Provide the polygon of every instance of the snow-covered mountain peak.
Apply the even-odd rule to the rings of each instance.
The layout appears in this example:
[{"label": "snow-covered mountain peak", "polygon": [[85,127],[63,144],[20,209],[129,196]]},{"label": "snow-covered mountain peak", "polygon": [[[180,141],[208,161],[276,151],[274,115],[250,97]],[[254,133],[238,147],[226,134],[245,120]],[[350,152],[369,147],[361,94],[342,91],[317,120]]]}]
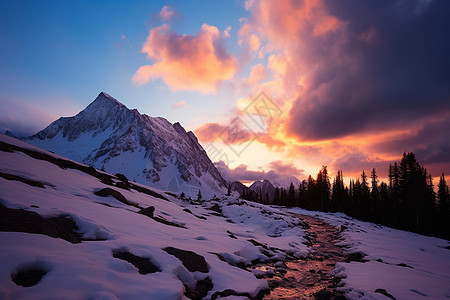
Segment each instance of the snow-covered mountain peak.
[{"label": "snow-covered mountain peak", "polygon": [[123,173],[129,178],[138,182],[174,192],[183,192],[192,197],[196,197],[198,190],[202,189],[202,194],[206,196],[221,193],[225,188],[225,181],[212,163],[192,132],[187,133],[180,123],[172,124],[163,117],[152,117],[140,113],[135,109],[131,110],[111,96],[102,91],[93,102],[75,116],[60,118],[38,133],[25,139],[30,143],[78,161],[112,173]]}]

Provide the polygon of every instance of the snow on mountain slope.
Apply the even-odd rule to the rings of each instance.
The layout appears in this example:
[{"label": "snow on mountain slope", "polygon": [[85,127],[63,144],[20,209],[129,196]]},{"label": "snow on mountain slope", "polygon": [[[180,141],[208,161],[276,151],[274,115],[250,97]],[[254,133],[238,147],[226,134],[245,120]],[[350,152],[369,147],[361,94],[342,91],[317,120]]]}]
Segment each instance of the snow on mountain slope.
[{"label": "snow on mountain slope", "polygon": [[294,176],[284,176],[282,177],[281,177],[271,181],[274,187],[284,188],[288,188],[289,187],[292,182],[297,189],[301,181],[296,177]]},{"label": "snow on mountain slope", "polygon": [[[5,135],[0,135],[0,254],[0,299],[186,299],[185,292],[201,284],[207,285],[205,300],[230,288],[238,294],[253,297],[268,286],[264,280],[256,278],[252,272],[236,267],[238,263],[246,265],[255,260],[268,260],[267,253],[274,259],[289,256],[301,256],[307,253],[303,230],[298,225],[301,221],[276,209],[228,197],[218,201],[194,202],[182,201],[155,189],[148,189],[138,183],[128,182],[114,176],[74,162]],[[60,232],[61,216],[66,222],[72,219],[78,229],[76,233],[78,241],[70,242],[62,238],[49,237],[56,231],[52,229],[45,234],[34,231],[44,230],[49,221]],[[20,286],[14,282],[22,273],[39,272],[44,274],[40,281],[28,287]],[[177,250],[196,262],[192,265],[175,255]],[[152,205],[155,209],[149,216],[137,212]],[[26,215],[21,219],[10,219],[14,215]],[[42,224],[33,223],[37,218]],[[264,249],[257,244],[266,245]]]},{"label": "snow on mountain slope", "polygon": [[29,143],[91,166],[113,173],[123,173],[129,178],[143,184],[178,193],[183,192],[193,198],[197,196],[197,192],[200,188],[204,197],[211,197],[215,194],[219,195],[224,193],[226,182],[214,166],[192,132],[186,132],[179,123],[172,124],[163,118],[142,115],[135,109],[131,110],[107,94],[102,91],[95,100],[82,111],[74,117],[63,117],[50,124],[47,128],[32,136],[24,139]]},{"label": "snow on mountain slope", "polygon": [[397,299],[450,299],[450,241],[432,237],[423,236],[418,234],[390,228],[367,222],[360,221],[349,217],[342,213],[327,213],[307,211],[299,208],[287,210],[295,213],[306,214],[318,217],[333,225],[341,228],[344,241],[340,244],[346,247],[348,253],[360,252],[365,254],[365,263],[358,262],[338,263],[333,272],[335,276],[343,278],[338,289],[345,292],[349,299],[389,299],[375,290],[382,289]]}]

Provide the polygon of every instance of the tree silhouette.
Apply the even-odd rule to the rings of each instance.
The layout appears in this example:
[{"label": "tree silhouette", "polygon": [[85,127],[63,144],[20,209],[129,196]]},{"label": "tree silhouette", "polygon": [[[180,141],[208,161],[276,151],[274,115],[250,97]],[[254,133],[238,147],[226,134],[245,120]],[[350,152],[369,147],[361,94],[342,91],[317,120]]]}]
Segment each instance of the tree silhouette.
[{"label": "tree silhouette", "polygon": [[292,182],[291,182],[289,187],[288,196],[288,201],[287,206],[293,207],[294,205],[295,207],[295,188]]},{"label": "tree silhouette", "polygon": [[437,204],[438,230],[442,235],[445,239],[450,239],[450,197],[449,188],[446,182],[445,176],[443,172],[438,183]]}]

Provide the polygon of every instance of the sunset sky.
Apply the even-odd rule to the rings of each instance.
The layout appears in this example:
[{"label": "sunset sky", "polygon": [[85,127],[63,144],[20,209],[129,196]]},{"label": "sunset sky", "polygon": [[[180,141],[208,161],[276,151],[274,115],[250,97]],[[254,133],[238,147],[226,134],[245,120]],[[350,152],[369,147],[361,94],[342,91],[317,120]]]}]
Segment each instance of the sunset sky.
[{"label": "sunset sky", "polygon": [[179,122],[188,130],[193,130],[213,161],[224,161],[217,164],[228,180],[252,181],[266,178],[276,180],[290,174],[303,179],[318,172],[322,165],[327,165],[332,176],[341,168],[346,177],[358,176],[364,168],[368,173],[374,166],[381,177],[386,177],[388,164],[399,159],[404,151],[413,151],[418,159],[436,178],[443,172],[450,177],[450,0],[333,1],[260,1],[256,0],[184,1],[8,1],[0,2],[0,132],[7,130],[23,135],[34,134],[59,117],[75,115],[104,91],[126,105],[148,115],[165,117],[171,122]]}]

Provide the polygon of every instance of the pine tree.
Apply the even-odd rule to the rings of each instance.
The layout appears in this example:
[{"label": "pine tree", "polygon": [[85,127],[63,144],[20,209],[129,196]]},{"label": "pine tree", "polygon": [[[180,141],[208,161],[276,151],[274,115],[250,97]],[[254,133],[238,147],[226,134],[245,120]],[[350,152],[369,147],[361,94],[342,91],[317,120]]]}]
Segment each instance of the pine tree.
[{"label": "pine tree", "polygon": [[289,188],[288,197],[288,201],[287,205],[291,207],[295,206],[295,188],[292,182],[291,181]]},{"label": "pine tree", "polygon": [[287,205],[288,200],[288,196],[286,190],[287,189],[281,188],[280,191],[280,205]]},{"label": "pine tree", "polygon": [[298,203],[299,207],[304,208],[306,208],[307,198],[307,190],[308,184],[306,180],[304,180],[300,183],[299,188],[298,199]]},{"label": "pine tree", "polygon": [[330,198],[330,182],[327,169],[327,166],[322,166],[322,168],[317,175],[316,183],[317,187],[318,204],[316,210],[324,211],[328,211],[328,209]]},{"label": "pine tree", "polygon": [[380,201],[379,196],[378,177],[376,174],[376,170],[377,169],[373,168],[371,174],[371,191],[369,209],[369,220],[373,222],[379,222],[379,209],[380,211],[379,203]]},{"label": "pine tree", "polygon": [[343,207],[347,197],[347,192],[346,192],[343,180],[342,170],[338,170],[338,171],[335,178],[333,182],[332,190],[332,194],[330,204],[330,211],[332,212],[343,211]]},{"label": "pine tree", "polygon": [[384,182],[381,182],[379,189],[379,201],[378,217],[379,223],[386,225],[389,225],[388,221],[390,209],[391,209],[388,203],[390,203],[390,197],[388,185]]},{"label": "pine tree", "polygon": [[370,191],[369,186],[367,180],[367,175],[366,175],[364,170],[363,169],[361,176],[361,186],[359,198],[361,213],[363,220],[370,220]]},{"label": "pine tree", "polygon": [[276,205],[280,205],[280,190],[277,186],[275,189],[274,200],[274,204]]},{"label": "pine tree", "polygon": [[202,198],[201,190],[199,190],[197,196],[197,200],[199,200],[199,202]]},{"label": "pine tree", "polygon": [[438,183],[437,203],[437,207],[438,223],[439,227],[438,230],[445,239],[450,239],[450,195],[448,186],[443,172]]},{"label": "pine tree", "polygon": [[317,194],[316,189],[316,183],[312,176],[310,175],[309,174],[308,181],[307,194],[306,209],[310,210],[314,210],[316,208],[315,203],[316,202],[315,199]]},{"label": "pine tree", "polygon": [[388,175],[389,179],[389,197],[387,201],[388,212],[387,219],[387,225],[394,227],[399,227],[400,215],[400,173],[399,166],[396,161],[394,164],[389,166],[389,171]]}]

